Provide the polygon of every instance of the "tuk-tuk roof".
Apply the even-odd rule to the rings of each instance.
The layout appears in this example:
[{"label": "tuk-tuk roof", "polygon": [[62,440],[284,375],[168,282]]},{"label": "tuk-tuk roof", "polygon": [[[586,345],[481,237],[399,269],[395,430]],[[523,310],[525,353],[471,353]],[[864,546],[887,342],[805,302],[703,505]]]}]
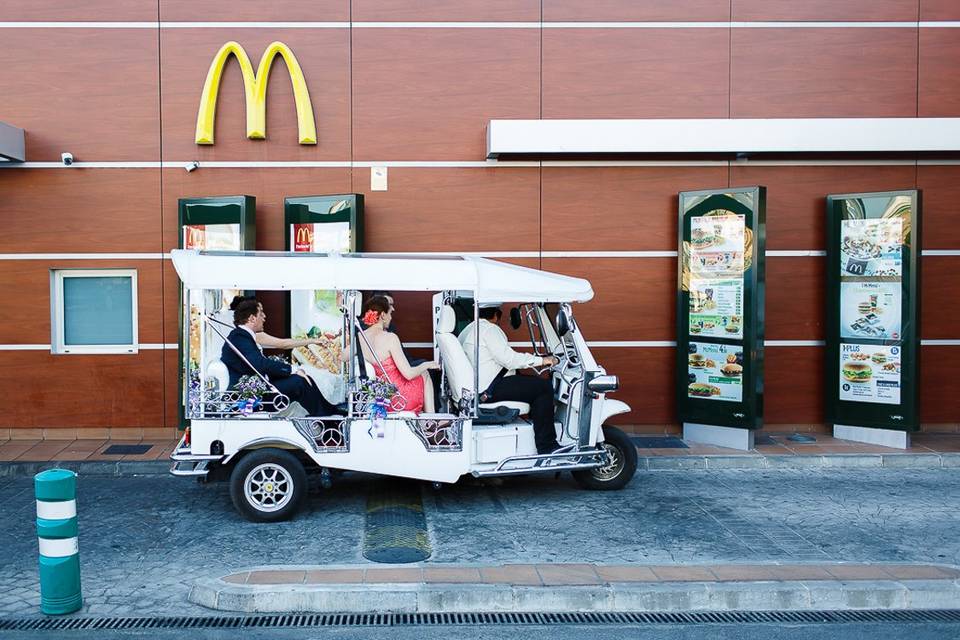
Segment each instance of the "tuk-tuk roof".
[{"label": "tuk-tuk roof", "polygon": [[477,302],[586,302],[594,296],[588,280],[527,268],[469,255],[360,253],[354,254],[327,254],[288,252],[223,252],[188,250],[172,250],[173,266],[187,289],[232,289],[277,290],[314,289],[411,291],[472,291]]}]

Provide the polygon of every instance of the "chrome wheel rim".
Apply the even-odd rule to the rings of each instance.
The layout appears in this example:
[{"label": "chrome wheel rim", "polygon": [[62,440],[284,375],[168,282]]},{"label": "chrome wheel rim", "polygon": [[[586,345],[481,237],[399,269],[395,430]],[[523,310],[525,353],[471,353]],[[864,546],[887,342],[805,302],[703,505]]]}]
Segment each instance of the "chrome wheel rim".
[{"label": "chrome wheel rim", "polygon": [[622,472],[625,463],[623,454],[620,449],[607,442],[603,442],[603,447],[607,455],[608,462],[604,465],[597,467],[593,470],[593,474],[597,480],[606,482],[614,479]]},{"label": "chrome wheel rim", "polygon": [[293,496],[294,482],[292,476],[283,466],[273,463],[264,463],[253,468],[247,475],[244,481],[244,491],[247,502],[257,510],[266,513],[275,512],[283,508],[289,503]]}]

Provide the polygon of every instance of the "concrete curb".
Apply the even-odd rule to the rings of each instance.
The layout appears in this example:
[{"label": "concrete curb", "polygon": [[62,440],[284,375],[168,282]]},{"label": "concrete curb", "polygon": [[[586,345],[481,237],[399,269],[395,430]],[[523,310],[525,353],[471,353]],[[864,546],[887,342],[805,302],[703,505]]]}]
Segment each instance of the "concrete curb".
[{"label": "concrete curb", "polygon": [[[822,468],[892,468],[901,469],[960,468],[960,453],[925,454],[907,453],[885,454],[827,454],[805,455],[762,455],[756,454],[681,456],[642,456],[638,458],[638,469],[647,471],[700,469],[705,470],[730,469],[799,469]],[[0,477],[31,477],[41,471],[52,468],[62,468],[74,471],[81,475],[113,476],[166,475],[171,465],[169,460],[125,461],[72,461],[0,462]]]},{"label": "concrete curb", "polygon": [[40,472],[48,469],[57,468],[68,469],[81,475],[100,476],[112,476],[167,475],[171,466],[171,461],[165,460],[119,461],[57,461],[35,462],[8,462],[0,463],[0,477],[31,477]]},{"label": "concrete curb", "polygon": [[198,580],[188,596],[191,602],[214,610],[253,613],[367,613],[586,612],[779,611],[881,609],[946,609],[960,607],[960,581],[946,580],[860,581],[792,581],[620,583],[590,586],[556,586],[542,587],[478,584],[325,584],[241,585],[228,583],[218,578]]}]

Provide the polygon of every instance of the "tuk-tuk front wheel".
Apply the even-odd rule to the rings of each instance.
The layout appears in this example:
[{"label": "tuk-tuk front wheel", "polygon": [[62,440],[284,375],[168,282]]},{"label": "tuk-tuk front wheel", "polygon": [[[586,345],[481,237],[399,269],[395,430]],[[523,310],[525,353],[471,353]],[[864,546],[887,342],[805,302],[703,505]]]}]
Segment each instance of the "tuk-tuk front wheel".
[{"label": "tuk-tuk front wheel", "polygon": [[637,451],[635,446],[628,436],[621,430],[613,426],[603,425],[604,442],[597,445],[607,451],[607,463],[599,467],[571,472],[573,477],[580,486],[593,490],[618,490],[626,486],[633,477],[637,467]]},{"label": "tuk-tuk front wheel", "polygon": [[307,490],[307,476],[302,463],[288,451],[272,448],[254,450],[246,455],[235,465],[230,478],[230,495],[235,508],[247,519],[256,522],[274,522],[288,519],[298,510]]}]

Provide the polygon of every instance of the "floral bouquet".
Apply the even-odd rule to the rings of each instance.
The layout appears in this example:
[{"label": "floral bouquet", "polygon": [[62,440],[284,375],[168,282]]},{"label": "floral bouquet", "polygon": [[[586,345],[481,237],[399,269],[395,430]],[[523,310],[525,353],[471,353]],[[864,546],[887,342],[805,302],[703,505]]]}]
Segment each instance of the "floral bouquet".
[{"label": "floral bouquet", "polygon": [[358,388],[359,392],[372,398],[379,399],[390,400],[397,395],[398,391],[397,387],[388,380],[377,378],[370,378],[363,381]]},{"label": "floral bouquet", "polygon": [[239,402],[235,406],[244,415],[248,415],[254,411],[262,402],[262,398],[269,390],[267,385],[259,376],[247,375],[239,379],[234,388],[239,396]]}]

